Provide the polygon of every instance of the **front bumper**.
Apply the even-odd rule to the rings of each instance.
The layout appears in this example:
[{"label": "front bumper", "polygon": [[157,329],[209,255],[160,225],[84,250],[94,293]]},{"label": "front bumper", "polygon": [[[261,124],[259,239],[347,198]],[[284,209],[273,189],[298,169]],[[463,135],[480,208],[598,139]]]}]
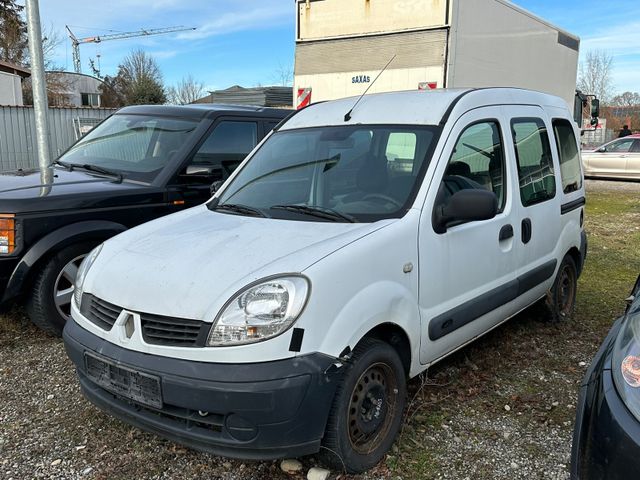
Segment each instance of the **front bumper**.
[{"label": "front bumper", "polygon": [[627,408],[618,394],[614,384],[611,369],[611,354],[614,343],[623,319],[619,319],[614,325],[592,363],[581,386],[573,440],[571,466],[571,480],[606,479],[613,480],[635,478],[635,474],[640,471],[640,423]]},{"label": "front bumper", "polygon": [[[331,404],[342,369],[331,368],[336,359],[319,353],[300,356],[292,359],[250,364],[215,364],[163,357],[128,350],[106,341],[85,330],[74,321],[69,321],[64,329],[64,340],[66,351],[76,367],[83,393],[96,406],[128,423],[193,448],[224,456],[247,459],[270,459],[311,454],[319,450]],[[96,354],[117,364],[127,366],[160,377],[163,403],[162,408],[156,409],[125,399],[102,388],[86,375],[85,353]]]}]

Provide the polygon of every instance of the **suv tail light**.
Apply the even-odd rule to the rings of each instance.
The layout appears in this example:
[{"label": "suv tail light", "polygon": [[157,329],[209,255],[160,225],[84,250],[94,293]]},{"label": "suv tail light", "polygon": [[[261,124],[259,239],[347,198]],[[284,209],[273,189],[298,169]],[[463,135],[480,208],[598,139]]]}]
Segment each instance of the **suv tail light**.
[{"label": "suv tail light", "polygon": [[14,215],[12,214],[0,214],[0,254],[9,254],[13,253],[16,247],[15,239],[16,237],[16,229]]}]

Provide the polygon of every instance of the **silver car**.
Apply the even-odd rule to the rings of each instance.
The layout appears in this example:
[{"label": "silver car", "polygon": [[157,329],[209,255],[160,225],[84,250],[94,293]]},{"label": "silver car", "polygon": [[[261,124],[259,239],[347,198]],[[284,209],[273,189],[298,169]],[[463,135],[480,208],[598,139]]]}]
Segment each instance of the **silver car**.
[{"label": "silver car", "polygon": [[601,146],[594,150],[583,150],[582,157],[585,177],[596,177],[640,180],[640,134],[636,134],[614,140]]}]

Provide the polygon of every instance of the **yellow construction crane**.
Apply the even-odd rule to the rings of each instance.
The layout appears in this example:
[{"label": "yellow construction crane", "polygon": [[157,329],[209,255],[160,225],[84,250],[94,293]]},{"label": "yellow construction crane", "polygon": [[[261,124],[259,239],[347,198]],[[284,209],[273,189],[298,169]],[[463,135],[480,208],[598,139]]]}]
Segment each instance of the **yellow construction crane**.
[{"label": "yellow construction crane", "polygon": [[123,39],[144,36],[157,35],[190,30],[195,30],[195,27],[187,27],[181,26],[162,28],[142,30],[131,32],[126,32],[104,35],[99,35],[81,38],[78,38],[71,30],[69,26],[65,26],[70,38],[72,44],[74,69],[76,73],[81,73],[80,44],[91,43],[100,43],[104,41]]}]

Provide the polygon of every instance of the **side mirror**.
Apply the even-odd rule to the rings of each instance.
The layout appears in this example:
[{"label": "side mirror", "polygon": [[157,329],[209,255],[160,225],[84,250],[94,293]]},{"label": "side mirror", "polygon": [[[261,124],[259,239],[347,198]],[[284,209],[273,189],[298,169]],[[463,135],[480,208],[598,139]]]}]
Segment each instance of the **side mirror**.
[{"label": "side mirror", "polygon": [[186,169],[184,175],[188,176],[209,177],[213,176],[214,172],[217,169],[214,167],[203,165],[189,165]]},{"label": "side mirror", "polygon": [[[592,122],[594,118],[595,120],[596,118],[596,125],[597,123],[597,118],[600,117],[600,103],[599,99],[595,98],[591,100],[591,112]],[[593,122],[592,125],[594,125]]]},{"label": "side mirror", "polygon": [[212,197],[220,188],[224,182],[222,180],[218,180],[218,181],[213,182],[210,187],[210,193]]},{"label": "side mirror", "polygon": [[452,195],[447,203],[443,205],[437,205],[434,210],[432,221],[434,229],[437,233],[445,233],[448,227],[454,224],[491,219],[497,214],[498,208],[498,199],[494,193],[486,190],[478,189],[467,189],[458,191]]},{"label": "side mirror", "polygon": [[596,150],[597,152],[602,153],[606,152],[607,151],[605,146],[603,146]]},{"label": "side mirror", "polygon": [[638,276],[635,285],[632,290],[630,296],[626,299],[627,305],[627,312],[631,305],[640,295],[640,276]]}]

